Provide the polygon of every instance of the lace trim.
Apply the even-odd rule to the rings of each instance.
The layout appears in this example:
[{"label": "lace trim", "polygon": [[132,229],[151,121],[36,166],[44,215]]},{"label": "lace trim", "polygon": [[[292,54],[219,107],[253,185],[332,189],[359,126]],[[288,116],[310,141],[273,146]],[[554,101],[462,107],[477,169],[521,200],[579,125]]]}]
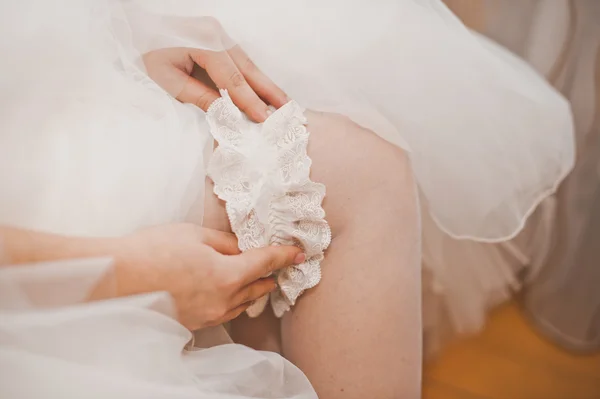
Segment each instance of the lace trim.
[{"label": "lace trim", "polygon": [[214,193],[222,200],[226,201],[226,209],[232,228],[238,239],[238,245],[241,251],[272,245],[294,245],[302,247],[308,259],[302,264],[287,268],[277,273],[278,290],[257,301],[246,311],[251,318],[260,315],[269,301],[276,316],[280,317],[294,305],[297,299],[304,291],[317,285],[321,278],[320,264],[324,257],[324,252],[331,242],[331,232],[321,204],[325,195],[325,185],[310,181],[311,159],[307,156],[308,133],[303,108],[293,100],[277,110],[262,124],[253,123],[235,106],[226,91],[221,91],[221,97],[212,104],[207,113],[207,120],[212,134],[219,145],[214,152],[208,167],[208,174],[214,183]]}]

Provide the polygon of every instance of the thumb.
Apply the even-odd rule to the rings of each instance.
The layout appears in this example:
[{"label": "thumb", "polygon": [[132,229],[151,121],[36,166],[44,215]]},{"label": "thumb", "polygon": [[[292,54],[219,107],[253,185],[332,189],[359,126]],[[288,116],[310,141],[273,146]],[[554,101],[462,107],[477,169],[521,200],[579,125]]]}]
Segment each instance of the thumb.
[{"label": "thumb", "polygon": [[236,255],[240,253],[238,246],[238,242],[236,236],[233,234],[207,228],[202,228],[202,238],[203,242],[217,251],[222,254],[227,255]]},{"label": "thumb", "polygon": [[240,274],[245,283],[249,284],[261,278],[268,276],[273,272],[280,269],[297,264],[301,264],[306,260],[306,256],[299,247],[291,246],[269,246],[267,247],[254,249],[244,252],[243,254],[234,256],[240,268]]}]

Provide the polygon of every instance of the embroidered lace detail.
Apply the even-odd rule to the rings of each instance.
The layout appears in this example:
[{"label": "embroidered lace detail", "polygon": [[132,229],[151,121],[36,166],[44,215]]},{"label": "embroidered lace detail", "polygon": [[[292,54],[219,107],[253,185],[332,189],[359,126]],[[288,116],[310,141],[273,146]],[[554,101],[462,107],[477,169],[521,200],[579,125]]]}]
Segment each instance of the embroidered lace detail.
[{"label": "embroidered lace detail", "polygon": [[317,285],[321,277],[320,264],[331,241],[331,232],[321,204],[325,195],[325,186],[311,181],[309,176],[311,163],[306,151],[309,137],[303,108],[293,100],[277,110],[262,124],[253,123],[234,105],[226,91],[221,91],[222,97],[213,103],[207,113],[207,120],[212,134],[219,145],[214,152],[208,167],[208,174],[214,183],[214,193],[226,203],[226,210],[241,251],[272,245],[294,245],[302,247],[308,259],[302,264],[290,267],[277,273],[278,290],[256,301],[247,311],[249,317],[256,317],[263,311],[269,300],[276,316],[280,317],[295,304],[297,299],[304,291]]}]

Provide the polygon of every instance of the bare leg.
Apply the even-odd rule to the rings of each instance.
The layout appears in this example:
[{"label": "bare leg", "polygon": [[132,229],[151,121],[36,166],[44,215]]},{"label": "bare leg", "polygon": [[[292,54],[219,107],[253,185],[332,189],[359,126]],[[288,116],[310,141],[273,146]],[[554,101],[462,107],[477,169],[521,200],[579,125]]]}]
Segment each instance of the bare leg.
[{"label": "bare leg", "polygon": [[[420,227],[416,191],[406,156],[402,151],[342,117],[313,113],[309,115],[311,137],[308,152],[313,160],[312,178],[327,185],[327,195],[324,205],[334,238],[323,263],[323,280],[317,287],[305,293],[291,312],[284,317],[282,324],[281,347],[272,315],[254,320],[242,318],[234,322],[233,335],[239,342],[261,349],[280,351],[306,373],[321,398],[419,398],[421,365],[420,266]],[[209,201],[206,208],[206,221],[212,227],[220,225],[208,213],[215,213]]]}]

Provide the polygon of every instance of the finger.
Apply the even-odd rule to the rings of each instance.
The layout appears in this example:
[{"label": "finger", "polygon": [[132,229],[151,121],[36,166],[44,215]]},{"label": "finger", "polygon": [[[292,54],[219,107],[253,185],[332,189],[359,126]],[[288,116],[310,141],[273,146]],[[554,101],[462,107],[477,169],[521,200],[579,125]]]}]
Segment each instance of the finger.
[{"label": "finger", "polygon": [[218,252],[225,255],[236,255],[240,253],[238,246],[238,242],[237,238],[234,234],[208,228],[204,228],[202,238],[204,243],[214,249]]},{"label": "finger", "polygon": [[277,286],[275,279],[271,277],[267,277],[258,280],[244,287],[233,296],[231,304],[233,306],[237,306],[245,303],[254,301],[273,291]]},{"label": "finger", "polygon": [[288,96],[273,82],[265,75],[260,70],[238,44],[232,48],[228,50],[229,55],[247,81],[250,86],[261,98],[265,100],[271,105],[278,108],[286,104],[289,100]]},{"label": "finger", "polygon": [[[182,60],[178,60],[178,49],[165,49],[157,50],[144,54],[143,61],[149,76],[153,80],[166,91],[174,97],[177,97],[185,86],[189,75],[184,72],[191,65],[187,65]],[[193,67],[193,60],[191,64]]]},{"label": "finger", "polygon": [[177,97],[178,100],[184,103],[188,103],[193,104],[200,108],[206,112],[213,102],[220,97],[218,93],[210,87],[190,76],[188,76],[187,81],[182,91]]},{"label": "finger", "polygon": [[250,305],[251,307],[252,302],[246,302],[227,312],[219,322],[218,324],[222,324],[232,320],[236,318],[242,313],[246,310],[247,310]]},{"label": "finger", "polygon": [[227,52],[216,52],[199,50],[192,52],[192,57],[196,63],[205,69],[210,77],[220,89],[227,89],[232,100],[248,117],[257,122],[263,122],[268,116],[267,112],[268,107],[259,97],[250,86]]},{"label": "finger", "polygon": [[275,271],[291,265],[303,263],[306,257],[299,248],[292,246],[270,246],[268,247],[253,249],[231,258],[235,266],[233,267],[240,278],[242,283],[249,284],[261,278],[269,275]]}]

